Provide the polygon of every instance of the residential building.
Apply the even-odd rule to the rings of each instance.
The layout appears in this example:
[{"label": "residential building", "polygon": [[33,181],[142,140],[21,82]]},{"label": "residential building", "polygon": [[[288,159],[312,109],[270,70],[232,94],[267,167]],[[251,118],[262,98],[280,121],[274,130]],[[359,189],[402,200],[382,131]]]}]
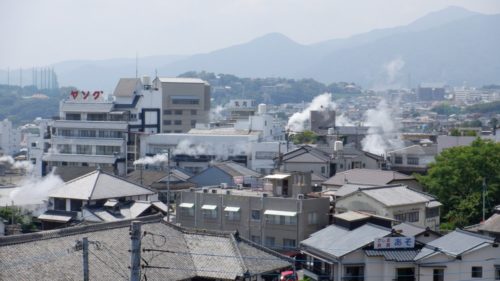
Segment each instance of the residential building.
[{"label": "residential building", "polygon": [[496,239],[500,239],[500,205],[495,207],[493,213],[489,218],[482,222],[476,225],[471,226],[466,228],[466,230],[475,232],[479,233],[483,235],[492,237]]},{"label": "residential building", "polygon": [[417,89],[417,99],[420,101],[437,101],[444,100],[445,94],[446,94],[445,89],[445,84],[443,83],[421,83]]},{"label": "residential building", "polygon": [[352,147],[343,147],[342,142],[337,142],[337,149],[328,147],[323,147],[319,146],[315,147],[304,145],[296,149],[286,153],[279,159],[279,165],[281,170],[288,171],[299,171],[306,172],[310,171],[318,175],[329,178],[337,173],[353,169],[359,169],[363,168],[370,169],[380,169],[383,162],[383,158],[368,152],[358,150]]},{"label": "residential building", "polygon": [[438,232],[434,231],[427,227],[426,228],[412,224],[413,223],[404,222],[393,226],[392,228],[398,233],[404,236],[409,237],[415,237],[416,241],[424,244],[428,243],[441,237],[443,235]]},{"label": "residential building", "polygon": [[417,181],[415,177],[404,174],[394,171],[370,169],[353,169],[346,171],[337,173],[336,175],[323,182],[324,189],[329,189],[336,190],[347,184],[374,186],[378,186],[400,184],[406,185],[413,189],[419,190],[423,190],[422,185]]},{"label": "residential building", "polygon": [[322,228],[328,224],[329,198],[311,198],[306,195],[313,190],[310,184],[310,173],[291,173],[289,174],[274,174],[265,177],[264,189],[259,190],[208,188],[179,192],[177,199],[176,217],[179,224],[186,227],[205,229],[230,230],[237,230],[241,236],[249,239],[260,245],[284,251],[292,251],[296,249],[300,241],[306,238],[312,233]]},{"label": "residential building", "polygon": [[[141,262],[140,277],[149,280],[193,280],[243,280],[247,278],[253,280],[274,280],[282,271],[291,267],[291,259],[253,243],[233,232],[225,232],[187,229],[165,222],[162,217],[157,215],[136,219],[141,225],[141,237],[140,250]],[[29,234],[0,237],[0,280],[81,280],[84,275],[82,263],[82,239],[87,237],[89,242],[88,251],[89,280],[128,280],[130,275],[131,247],[130,229],[132,220],[123,220],[114,222],[76,226],[62,229]]]},{"label": "residential building", "polygon": [[160,91],[162,100],[161,107],[162,111],[161,118],[161,133],[185,133],[194,128],[199,123],[208,123],[209,118],[211,93],[210,86],[207,82],[196,78],[170,78],[158,77],[153,80],[153,85],[154,89]]},{"label": "residential building", "polygon": [[12,155],[19,151],[20,147],[21,135],[18,129],[12,127],[12,122],[7,119],[2,120],[4,121],[0,121],[0,155]]},{"label": "residential building", "polygon": [[428,165],[434,161],[437,154],[438,148],[436,144],[428,143],[424,143],[405,147],[400,149],[389,151],[387,153],[391,169],[399,172],[408,174],[419,173],[424,173],[428,170]]},{"label": "residential building", "polygon": [[341,213],[350,210],[357,211],[361,211],[395,219],[402,222],[408,222],[423,227],[428,227],[432,230],[438,230],[440,223],[440,207],[442,204],[434,197],[425,193],[414,190],[403,185],[389,185],[387,186],[371,187],[363,188],[339,198],[336,198],[335,207],[337,213]]},{"label": "residential building", "polygon": [[116,176],[98,169],[88,174],[65,183],[64,185],[56,188],[48,194],[49,198],[48,203],[49,209],[37,218],[42,222],[43,229],[49,229],[66,225],[75,221],[106,221],[133,218],[143,215],[149,214],[155,211],[166,212],[164,205],[159,203],[155,205],[151,203],[158,201],[158,197],[157,193],[151,190],[127,181]]},{"label": "residential building", "polygon": [[212,186],[223,186],[227,188],[239,188],[248,187],[252,188],[263,187],[260,179],[262,175],[237,163],[230,161],[223,162],[216,162],[206,169],[188,179],[190,182],[194,183],[197,187]]},{"label": "residential building", "polygon": [[416,264],[419,269],[419,280],[425,281],[444,280],[500,280],[500,268],[499,264],[500,248],[494,238],[458,229],[426,244],[414,259]]}]

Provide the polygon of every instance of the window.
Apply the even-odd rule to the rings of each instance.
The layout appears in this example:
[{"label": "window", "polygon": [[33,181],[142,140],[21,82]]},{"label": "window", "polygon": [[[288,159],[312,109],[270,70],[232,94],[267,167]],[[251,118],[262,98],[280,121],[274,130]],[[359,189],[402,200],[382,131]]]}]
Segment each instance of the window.
[{"label": "window", "polygon": [[203,209],[203,217],[206,219],[217,219],[217,210],[215,209],[211,210],[205,209]]},{"label": "window", "polygon": [[101,138],[121,138],[123,137],[123,133],[119,131],[100,130],[99,130],[98,132],[98,136]]},{"label": "window", "polygon": [[345,272],[344,276],[345,276],[343,280],[350,281],[363,281],[364,279],[364,266],[346,266],[345,268]]},{"label": "window", "polygon": [[253,220],[260,221],[260,219],[261,215],[260,210],[252,210],[251,213],[251,219]]},{"label": "window", "polygon": [[288,249],[297,247],[296,246],[296,240],[294,239],[289,239],[285,238],[284,240],[283,238],[283,248]]},{"label": "window", "polygon": [[251,241],[257,244],[261,244],[261,238],[260,236],[252,235],[251,236]]},{"label": "window", "polygon": [[182,120],[174,120],[174,125],[182,125]]},{"label": "window", "polygon": [[194,207],[184,208],[185,207],[181,208],[181,215],[184,217],[194,217]]},{"label": "window", "polygon": [[92,146],[90,145],[76,145],[76,153],[79,154],[92,154]]},{"label": "window", "polygon": [[419,165],[419,158],[415,157],[408,157],[407,160],[407,164],[410,165]]},{"label": "window", "polygon": [[402,156],[395,156],[395,164],[401,164],[403,163],[403,159]]},{"label": "window", "polygon": [[69,129],[61,129],[60,131],[60,135],[63,136],[72,136],[72,131]]},{"label": "window", "polygon": [[321,168],[321,173],[324,174],[325,174],[326,170],[326,169],[323,165]]},{"label": "window", "polygon": [[226,219],[229,221],[239,221],[240,219],[240,212],[238,211],[226,211],[225,214]]},{"label": "window", "polygon": [[163,120],[163,125],[171,125],[172,124],[171,120]]},{"label": "window", "polygon": [[79,133],[79,137],[96,137],[96,131],[92,130],[80,130]]},{"label": "window", "polygon": [[88,113],[87,116],[87,120],[90,121],[106,121],[107,119],[107,114],[105,113]]},{"label": "window", "polygon": [[96,154],[99,155],[113,155],[116,153],[120,153],[120,147],[118,146],[107,146],[97,145],[96,148]]},{"label": "window", "polygon": [[308,215],[308,224],[317,224],[317,213],[315,212],[310,212]]},{"label": "window", "polygon": [[404,222],[418,222],[419,220],[419,212],[417,211],[413,212],[411,212],[399,214],[394,215],[394,218],[399,221]]},{"label": "window", "polygon": [[471,277],[474,278],[482,278],[483,276],[483,270],[481,266],[472,266],[471,273]]},{"label": "window", "polygon": [[70,201],[70,205],[71,211],[77,211],[75,212],[81,211],[82,205],[82,201],[80,200],[75,200],[71,199]]},{"label": "window", "polygon": [[437,217],[439,216],[439,207],[435,207],[431,208],[426,208],[426,218]]},{"label": "window", "polygon": [[67,113],[66,116],[66,120],[81,120],[81,114],[75,113]]},{"label": "window", "polygon": [[64,154],[71,154],[71,145],[67,144],[59,144],[61,145],[57,145],[57,149],[59,153]]},{"label": "window", "polygon": [[495,280],[500,280],[500,267],[499,265],[495,265]]},{"label": "window", "polygon": [[267,236],[265,238],[265,246],[270,247],[274,247],[275,245],[275,237]]},{"label": "window", "polygon": [[182,115],[182,110],[175,110],[174,113],[176,115]]},{"label": "window", "polygon": [[36,147],[36,142],[32,142],[34,143],[31,143],[31,147]]},{"label": "window", "polygon": [[54,198],[54,210],[61,210],[65,211],[66,209],[66,199],[56,198]]},{"label": "window", "polygon": [[170,110],[163,110],[163,114],[166,115],[171,115],[172,113],[172,111]]},{"label": "window", "polygon": [[294,216],[281,216],[282,220],[284,217],[284,224],[287,225],[296,225],[297,223],[296,217]]},{"label": "window", "polygon": [[396,271],[397,278],[395,279],[398,281],[414,281],[415,279],[415,269],[413,268],[397,268]]},{"label": "window", "polygon": [[190,111],[191,115],[197,115],[197,110],[192,110]]},{"label": "window", "polygon": [[172,99],[172,103],[173,104],[192,105],[199,104],[199,98],[195,97],[187,96],[174,96],[170,98]]},{"label": "window", "polygon": [[433,281],[444,281],[444,269],[433,269]]},{"label": "window", "polygon": [[196,120],[191,120],[191,127],[194,128],[196,127]]}]

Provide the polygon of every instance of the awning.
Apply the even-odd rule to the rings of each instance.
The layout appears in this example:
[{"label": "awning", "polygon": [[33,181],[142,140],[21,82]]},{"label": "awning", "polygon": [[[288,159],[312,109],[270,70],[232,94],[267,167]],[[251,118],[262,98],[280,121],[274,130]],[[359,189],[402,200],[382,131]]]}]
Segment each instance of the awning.
[{"label": "awning", "polygon": [[39,216],[38,217],[39,220],[48,221],[52,221],[65,223],[70,221],[72,218],[72,216],[68,214],[69,215],[57,214],[43,214]]},{"label": "awning", "polygon": [[443,205],[440,202],[436,201],[431,201],[427,203],[426,207],[429,208],[438,207]]},{"label": "awning", "polygon": [[238,212],[240,209],[240,207],[231,207],[227,206],[229,207],[225,207],[224,211],[231,212]]},{"label": "awning", "polygon": [[215,210],[217,207],[217,205],[203,205],[202,208],[204,210]]},{"label": "awning", "polygon": [[109,199],[105,202],[104,206],[107,207],[114,207],[118,204],[118,200],[114,199]]},{"label": "awning", "polygon": [[297,212],[286,211],[272,210],[267,210],[263,213],[266,215],[286,216],[287,216],[291,217],[296,216]]},{"label": "awning", "polygon": [[274,175],[269,175],[264,177],[264,179],[283,179],[287,178],[291,176],[290,174],[272,174]]},{"label": "awning", "polygon": [[182,203],[178,205],[180,206],[178,207],[185,208],[191,208],[195,205],[192,203]]},{"label": "awning", "polygon": [[109,113],[112,115],[122,115],[126,112],[124,111],[113,111]]}]

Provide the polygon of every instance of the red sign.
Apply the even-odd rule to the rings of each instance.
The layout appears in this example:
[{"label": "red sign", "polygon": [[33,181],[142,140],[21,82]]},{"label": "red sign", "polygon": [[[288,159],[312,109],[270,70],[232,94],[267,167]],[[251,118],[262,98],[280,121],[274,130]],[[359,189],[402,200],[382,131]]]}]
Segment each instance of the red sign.
[{"label": "red sign", "polygon": [[[81,91],[73,90],[75,91],[71,91],[71,97],[75,100],[77,99],[79,95],[81,96],[83,100],[87,100],[88,99],[90,95],[90,91]],[[96,100],[103,94],[103,91],[94,91],[92,94],[93,99]]]}]

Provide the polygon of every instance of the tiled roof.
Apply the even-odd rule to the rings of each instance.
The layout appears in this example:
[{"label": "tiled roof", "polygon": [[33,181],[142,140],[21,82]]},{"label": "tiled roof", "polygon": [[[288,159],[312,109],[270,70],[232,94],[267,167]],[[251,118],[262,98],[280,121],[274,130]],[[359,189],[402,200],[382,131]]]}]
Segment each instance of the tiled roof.
[{"label": "tiled roof", "polygon": [[214,166],[222,170],[231,176],[235,177],[236,176],[243,176],[262,177],[260,176],[262,175],[255,171],[245,167],[241,165],[231,161],[227,161],[223,162],[214,164]]},{"label": "tiled roof", "polygon": [[141,82],[139,78],[121,78],[118,83],[114,91],[113,95],[119,97],[132,97],[136,88],[137,84]]},{"label": "tiled roof", "polygon": [[366,188],[359,191],[363,193],[387,206],[397,206],[401,205],[423,203],[433,201],[435,201],[435,198],[429,195],[422,192],[416,191],[407,187],[403,185],[398,185],[394,186],[386,186]]},{"label": "tiled roof", "polygon": [[49,194],[49,197],[66,198],[84,200],[96,200],[130,196],[145,195],[153,195],[155,192],[151,190],[100,170],[95,170],[95,171],[65,183],[64,186],[58,188]]},{"label": "tiled roof", "polygon": [[383,256],[386,261],[406,262],[410,262],[414,260],[415,256],[419,253],[419,250],[415,249],[395,249],[393,250],[366,250],[364,251],[367,256]]},{"label": "tiled roof", "polygon": [[326,185],[334,185],[341,186],[347,183],[363,184],[376,185],[385,185],[395,180],[413,180],[416,178],[404,174],[393,171],[380,170],[370,169],[353,169],[346,171],[338,173],[323,183]]},{"label": "tiled roof", "polygon": [[[131,243],[129,233],[130,220],[72,227],[63,229],[15,236],[0,237],[0,280],[81,280],[83,275],[82,270],[82,252],[75,250],[76,241],[86,237],[92,242],[89,247],[89,264],[90,280],[127,280],[129,275],[130,255],[129,251]],[[237,236],[233,233],[210,231],[198,231],[181,228],[163,221],[160,216],[142,217],[142,249],[157,249],[165,252],[142,252],[143,263],[163,268],[143,268],[141,273],[146,275],[149,280],[183,280],[195,277],[232,280],[248,271],[252,275],[273,271],[290,266],[290,260],[270,250],[263,248]]]}]

